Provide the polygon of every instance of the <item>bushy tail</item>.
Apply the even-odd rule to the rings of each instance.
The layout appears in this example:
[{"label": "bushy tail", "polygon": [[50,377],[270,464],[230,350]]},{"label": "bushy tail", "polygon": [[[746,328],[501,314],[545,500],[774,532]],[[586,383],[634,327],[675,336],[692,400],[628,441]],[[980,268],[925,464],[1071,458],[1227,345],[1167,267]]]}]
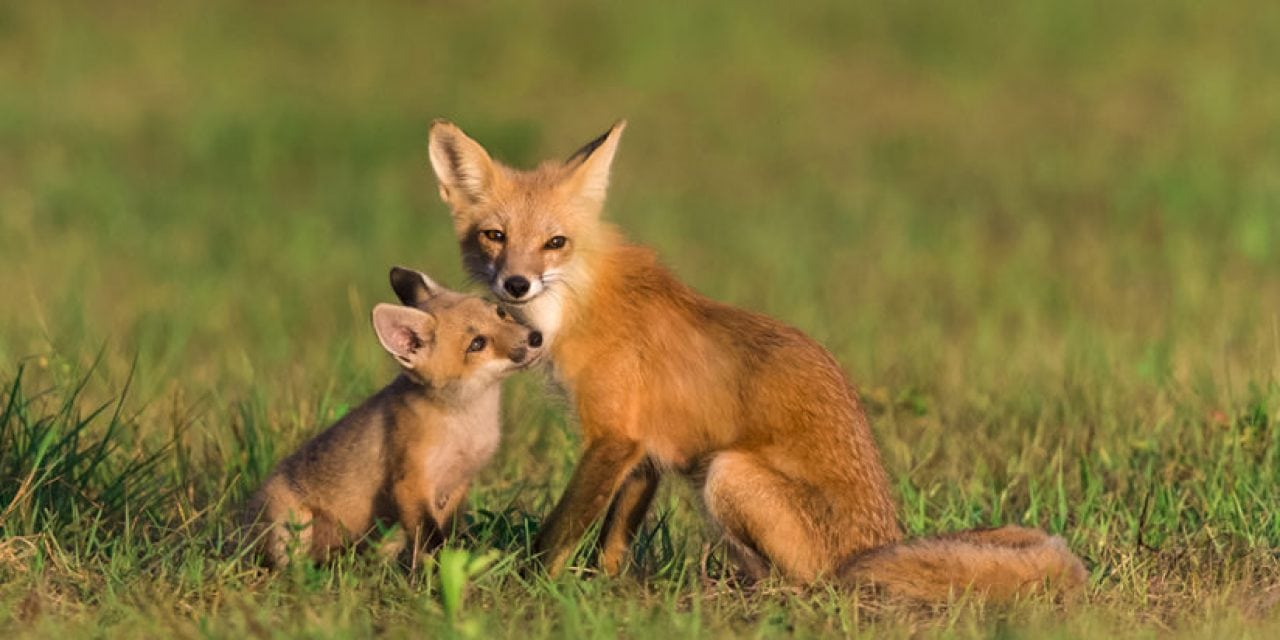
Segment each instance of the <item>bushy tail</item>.
[{"label": "bushy tail", "polygon": [[1039,530],[1007,525],[1001,528],[965,531],[896,544],[857,555],[846,562],[841,569],[841,577],[856,584],[876,587],[895,597],[932,602],[942,602],[967,591],[999,602],[1046,591],[1069,594],[1083,590],[1088,574],[1079,558],[1069,551],[1062,539]]}]

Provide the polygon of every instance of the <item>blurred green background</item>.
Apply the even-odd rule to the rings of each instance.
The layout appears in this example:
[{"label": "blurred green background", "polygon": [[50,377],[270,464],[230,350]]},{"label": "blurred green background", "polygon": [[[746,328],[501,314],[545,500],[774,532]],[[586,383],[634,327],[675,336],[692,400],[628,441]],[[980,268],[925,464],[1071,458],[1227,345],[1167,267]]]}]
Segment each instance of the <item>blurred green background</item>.
[{"label": "blurred green background", "polygon": [[[456,245],[426,161],[426,130],[432,117],[452,118],[500,159],[521,167],[566,155],[622,116],[630,121],[617,162],[607,215],[636,240],[653,245],[682,278],[712,297],[777,316],[828,345],[865,393],[912,533],[1019,518],[1064,531],[1094,565],[1115,564],[1144,526],[1158,539],[1257,561],[1280,543],[1276,478],[1280,348],[1280,4],[1273,2],[748,2],[0,3],[0,374],[64,386],[102,354],[85,394],[112,398],[130,378],[130,441],[155,444],[172,437],[202,456],[206,477],[166,476],[198,509],[221,495],[243,496],[273,459],[389,379],[396,369],[378,347],[366,320],[373,303],[392,299],[385,274],[393,263],[417,267],[456,287],[463,284]],[[501,497],[543,514],[576,457],[572,422],[538,376],[523,376],[508,387],[508,442],[472,502],[481,507]],[[252,422],[272,444],[246,464],[242,434]],[[1059,504],[1041,512],[1038,488],[1056,485]],[[1253,585],[1247,568],[1206,579]],[[679,489],[665,503],[683,510]]]},{"label": "blurred green background", "polygon": [[365,318],[372,303],[389,298],[384,273],[391,264],[412,264],[457,284],[457,254],[425,160],[425,129],[433,117],[451,117],[502,159],[521,166],[568,153],[619,117],[630,118],[608,214],[638,240],[655,245],[679,274],[709,295],[776,315],[818,335],[863,382],[945,387],[950,391],[1059,377],[1071,358],[1105,358],[1124,379],[1136,368],[1153,384],[1175,374],[1274,373],[1280,265],[1280,7],[1270,4],[1032,2],[977,8],[955,3],[816,3],[783,8],[773,3],[380,3],[357,8],[343,3],[7,3],[0,11],[0,266],[7,292],[0,304],[0,362],[46,353],[76,358],[104,343],[111,353],[140,354],[142,387],[254,385],[294,366],[314,377],[347,353],[364,369],[380,366]]}]

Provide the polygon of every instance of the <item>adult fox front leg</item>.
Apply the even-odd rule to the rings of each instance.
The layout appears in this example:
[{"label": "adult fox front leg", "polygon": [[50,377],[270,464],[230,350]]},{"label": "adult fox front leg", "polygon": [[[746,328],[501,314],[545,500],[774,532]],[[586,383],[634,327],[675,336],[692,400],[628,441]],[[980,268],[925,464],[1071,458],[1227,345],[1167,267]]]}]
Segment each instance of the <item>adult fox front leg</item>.
[{"label": "adult fox front leg", "polygon": [[561,570],[576,546],[597,519],[603,515],[618,491],[641,460],[643,451],[637,442],[603,436],[589,442],[563,496],[543,525],[535,542],[535,549],[550,573],[555,574]]},{"label": "adult fox front leg", "polygon": [[616,575],[623,570],[632,540],[642,524],[659,484],[660,475],[655,467],[646,461],[638,465],[624,481],[616,493],[603,522],[600,535],[600,567],[607,575]]},{"label": "adult fox front leg", "polygon": [[[449,122],[437,121],[431,128],[430,157],[443,199],[448,203],[466,267],[517,317],[543,332],[556,377],[569,393],[582,425],[586,453],[537,542],[549,570],[557,572],[591,524],[607,512],[604,567],[617,564],[647,504],[652,481],[637,469],[678,470],[697,484],[712,517],[732,543],[735,553],[755,574],[776,571],[798,583],[836,576],[929,596],[969,587],[1003,595],[1032,589],[1025,577],[1034,575],[1078,585],[1083,568],[1061,544],[1034,543],[1034,536],[972,534],[929,545],[901,545],[896,511],[874,439],[857,396],[832,356],[808,336],[775,320],[709,300],[686,286],[659,262],[651,250],[628,243],[601,217],[612,163],[624,125],[620,123],[563,162],[548,162],[525,172],[496,163],[481,146]],[[1019,565],[1017,585],[990,584],[1010,562]],[[930,580],[936,588],[911,590],[916,579]],[[1000,553],[969,553],[999,547]]]},{"label": "adult fox front leg", "polygon": [[596,396],[605,390],[584,386],[577,395],[577,409],[583,432],[584,452],[561,499],[546,520],[535,543],[535,549],[550,573],[555,574],[561,570],[574,549],[595,522],[602,517],[602,564],[607,573],[619,572],[632,535],[647,508],[656,480],[653,476],[643,443],[636,404],[614,394],[612,401],[602,401]]}]

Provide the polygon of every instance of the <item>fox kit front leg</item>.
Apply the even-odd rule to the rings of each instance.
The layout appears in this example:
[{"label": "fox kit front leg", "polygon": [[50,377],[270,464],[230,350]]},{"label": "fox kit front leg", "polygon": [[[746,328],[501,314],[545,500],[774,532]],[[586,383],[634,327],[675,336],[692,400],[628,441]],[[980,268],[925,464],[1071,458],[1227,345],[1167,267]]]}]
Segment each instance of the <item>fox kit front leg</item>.
[{"label": "fox kit front leg", "polygon": [[419,492],[407,486],[396,496],[396,508],[399,515],[398,528],[394,535],[382,541],[378,549],[381,556],[387,559],[395,559],[408,551],[408,562],[410,566],[416,566],[418,556],[431,552],[464,527],[460,506],[465,500],[470,485],[465,483],[445,494],[441,494],[433,503],[429,502],[430,492]]},{"label": "fox kit front leg", "polygon": [[409,566],[416,567],[419,554],[429,554],[441,541],[441,527],[435,516],[432,503],[432,488],[421,473],[411,472],[403,475],[395,482],[392,493],[404,541],[407,546]]},{"label": "fox kit front leg", "polygon": [[561,499],[540,529],[534,546],[549,574],[553,576],[561,572],[574,549],[593,524],[605,511],[623,484],[643,458],[644,450],[638,442],[615,437],[601,437],[589,443]]},{"label": "fox kit front leg", "polygon": [[469,483],[465,483],[438,497],[434,506],[434,520],[439,523],[442,539],[446,540],[458,534],[465,526],[465,520],[462,505],[466,500],[469,489]]}]

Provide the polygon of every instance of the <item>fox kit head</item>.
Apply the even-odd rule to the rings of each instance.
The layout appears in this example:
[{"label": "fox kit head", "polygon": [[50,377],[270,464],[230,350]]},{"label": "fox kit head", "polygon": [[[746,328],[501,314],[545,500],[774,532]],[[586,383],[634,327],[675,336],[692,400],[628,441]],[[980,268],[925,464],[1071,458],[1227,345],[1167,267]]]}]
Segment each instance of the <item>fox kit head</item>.
[{"label": "fox kit head", "polygon": [[465,265],[474,277],[486,283],[499,299],[544,332],[554,330],[554,319],[543,317],[546,313],[528,313],[524,306],[544,298],[557,298],[584,277],[583,257],[606,240],[610,231],[598,221],[608,187],[610,166],[626,121],[621,121],[563,162],[548,162],[530,171],[513,170],[491,159],[484,148],[451,123],[438,119],[431,127],[429,149],[431,163],[438,180],[441,198],[449,205]]},{"label": "fox kit head", "polygon": [[540,354],[542,335],[518,323],[500,308],[478,297],[461,294],[442,287],[420,272],[396,267],[391,270],[391,284],[403,305],[377,304],[372,313],[373,326],[380,342],[410,376],[450,400],[465,401],[514,372],[535,362]]}]

